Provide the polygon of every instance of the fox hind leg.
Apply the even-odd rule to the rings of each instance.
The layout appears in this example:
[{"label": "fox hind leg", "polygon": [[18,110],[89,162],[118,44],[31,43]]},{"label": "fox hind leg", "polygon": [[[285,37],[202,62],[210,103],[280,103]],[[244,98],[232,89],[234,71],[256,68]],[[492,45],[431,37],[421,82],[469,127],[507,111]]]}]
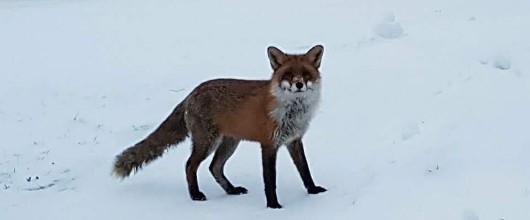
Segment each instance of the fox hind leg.
[{"label": "fox hind leg", "polygon": [[210,134],[203,135],[195,133],[194,135],[192,132],[192,152],[189,158],[186,163],[186,176],[188,184],[189,193],[192,200],[201,201],[206,201],[206,196],[199,189],[197,177],[197,171],[200,165],[217,147],[222,137],[215,132],[211,132]]},{"label": "fox hind leg", "polygon": [[234,195],[246,194],[249,191],[245,188],[240,186],[234,187],[232,183],[227,179],[224,173],[224,167],[228,159],[232,156],[240,141],[239,139],[228,137],[224,137],[222,141],[217,149],[209,168],[213,176],[220,186],[225,190],[227,194]]}]

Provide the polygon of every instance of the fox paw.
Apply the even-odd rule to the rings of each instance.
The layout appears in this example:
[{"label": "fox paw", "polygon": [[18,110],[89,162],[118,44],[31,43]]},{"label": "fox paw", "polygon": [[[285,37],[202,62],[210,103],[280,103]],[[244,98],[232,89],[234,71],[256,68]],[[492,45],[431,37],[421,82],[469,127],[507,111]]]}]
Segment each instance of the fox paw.
[{"label": "fox paw", "polygon": [[192,194],[191,195],[191,199],[195,201],[206,201],[207,199],[205,195],[201,192],[200,191]]},{"label": "fox paw", "polygon": [[227,193],[230,195],[236,195],[247,194],[248,192],[249,191],[245,188],[240,186],[236,187],[235,187],[229,190],[227,190]]},{"label": "fox paw", "polygon": [[280,204],[276,202],[277,203],[269,203],[267,204],[267,208],[276,209],[280,209],[282,208],[282,204],[281,206]]},{"label": "fox paw", "polygon": [[320,193],[325,192],[328,190],[324,188],[319,186],[315,186],[315,187],[308,188],[307,190],[309,194],[316,194]]}]

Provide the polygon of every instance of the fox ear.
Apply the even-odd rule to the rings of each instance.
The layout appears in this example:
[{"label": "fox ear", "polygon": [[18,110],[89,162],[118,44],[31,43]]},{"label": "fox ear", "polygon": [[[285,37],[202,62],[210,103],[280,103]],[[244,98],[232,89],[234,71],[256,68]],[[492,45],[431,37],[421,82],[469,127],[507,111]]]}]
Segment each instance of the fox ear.
[{"label": "fox ear", "polygon": [[323,55],[324,47],[321,45],[317,45],[313,47],[305,54],[305,56],[310,63],[316,68],[318,69],[320,67],[321,61]]},{"label": "fox ear", "polygon": [[283,65],[287,55],[277,48],[273,46],[269,46],[267,50],[268,55],[272,69],[274,70],[278,69],[281,65]]}]

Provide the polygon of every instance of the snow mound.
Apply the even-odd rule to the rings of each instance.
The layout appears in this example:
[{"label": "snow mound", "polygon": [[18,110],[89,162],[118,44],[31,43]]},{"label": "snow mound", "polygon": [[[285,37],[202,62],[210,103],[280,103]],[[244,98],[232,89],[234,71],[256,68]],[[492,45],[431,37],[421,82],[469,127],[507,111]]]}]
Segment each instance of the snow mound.
[{"label": "snow mound", "polygon": [[396,21],[395,16],[393,13],[389,13],[384,16],[384,17],[380,23],[374,27],[374,33],[378,35],[380,37],[388,39],[393,39],[401,37],[403,34],[403,29],[399,22]]},{"label": "snow mound", "polygon": [[495,68],[501,70],[509,70],[511,67],[511,61],[506,58],[502,56],[497,56],[492,60],[491,65]]}]

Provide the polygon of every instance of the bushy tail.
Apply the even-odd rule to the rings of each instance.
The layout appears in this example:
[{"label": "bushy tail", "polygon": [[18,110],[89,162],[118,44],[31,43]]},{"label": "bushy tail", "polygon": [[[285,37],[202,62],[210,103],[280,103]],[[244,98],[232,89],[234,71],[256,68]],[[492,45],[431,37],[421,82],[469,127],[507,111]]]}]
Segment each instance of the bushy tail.
[{"label": "bushy tail", "polygon": [[176,106],[172,113],[166,119],[161,125],[146,138],[133,146],[125,150],[120,154],[116,158],[113,169],[113,174],[119,178],[124,178],[129,176],[133,170],[137,171],[147,164],[162,156],[165,151],[172,145],[177,144],[185,140],[188,135],[188,131],[184,119],[184,110],[183,102]]}]

